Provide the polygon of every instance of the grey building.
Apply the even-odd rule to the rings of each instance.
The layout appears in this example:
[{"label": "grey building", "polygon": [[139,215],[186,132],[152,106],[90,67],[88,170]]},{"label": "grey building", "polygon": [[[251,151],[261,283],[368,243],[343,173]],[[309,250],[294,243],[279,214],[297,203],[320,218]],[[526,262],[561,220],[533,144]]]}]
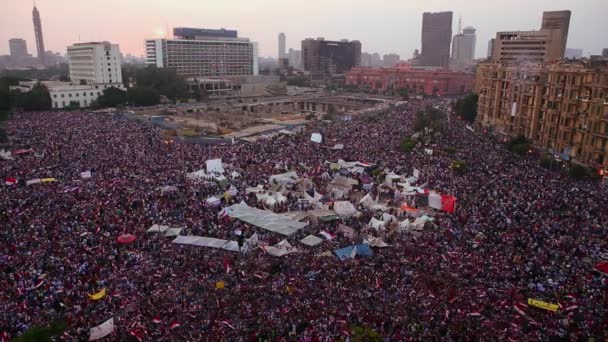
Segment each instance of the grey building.
[{"label": "grey building", "polygon": [[452,36],[452,22],[453,12],[444,12],[432,13],[426,12],[423,14],[421,50],[421,55],[420,66],[433,66],[448,67],[450,62],[450,47]]}]

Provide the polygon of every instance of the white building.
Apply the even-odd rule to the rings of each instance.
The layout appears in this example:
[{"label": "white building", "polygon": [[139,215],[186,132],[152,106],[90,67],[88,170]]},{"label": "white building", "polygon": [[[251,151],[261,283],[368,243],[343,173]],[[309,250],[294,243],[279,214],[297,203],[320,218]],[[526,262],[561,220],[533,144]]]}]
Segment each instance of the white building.
[{"label": "white building", "polygon": [[69,62],[70,78],[72,82],[77,83],[112,85],[121,88],[123,87],[122,83],[121,60],[119,46],[108,42],[91,42],[89,43],[78,43],[68,47],[67,52]]},{"label": "white building", "polygon": [[221,78],[239,76],[255,75],[257,71],[257,44],[245,38],[239,38],[236,31],[222,29],[218,30],[189,28],[174,28],[174,39],[151,39],[145,41],[146,55],[146,64],[156,66],[160,68],[173,68],[180,75],[188,79],[203,78]]},{"label": "white building", "polygon": [[[40,83],[44,85],[48,88],[53,109],[61,109],[69,106],[87,108],[101,95],[102,95],[104,90],[113,86],[109,84],[99,84],[95,85],[91,84],[83,85],[77,83],[54,81],[41,81]],[[34,85],[39,82],[34,81],[24,81],[19,83],[19,87],[11,87],[11,90],[17,90],[26,92],[32,89]]]}]

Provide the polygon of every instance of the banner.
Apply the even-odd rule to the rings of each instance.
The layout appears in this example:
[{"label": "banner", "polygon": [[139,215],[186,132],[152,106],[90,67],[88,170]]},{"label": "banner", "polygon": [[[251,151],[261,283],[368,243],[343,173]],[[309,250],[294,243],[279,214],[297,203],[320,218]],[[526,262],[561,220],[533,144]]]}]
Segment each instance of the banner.
[{"label": "banner", "polygon": [[97,293],[90,295],[92,294],[88,294],[89,298],[96,301],[101,299],[106,296],[106,288],[103,289]]},{"label": "banner", "polygon": [[528,304],[535,307],[554,312],[558,311],[560,305],[549,303],[542,301],[529,298],[528,300]]},{"label": "banner", "polygon": [[94,341],[105,337],[110,334],[114,331],[114,318],[111,318],[99,325],[90,329],[90,334],[89,341]]},{"label": "banner", "polygon": [[311,141],[317,143],[322,143],[322,135],[319,133],[313,133],[311,136]]}]

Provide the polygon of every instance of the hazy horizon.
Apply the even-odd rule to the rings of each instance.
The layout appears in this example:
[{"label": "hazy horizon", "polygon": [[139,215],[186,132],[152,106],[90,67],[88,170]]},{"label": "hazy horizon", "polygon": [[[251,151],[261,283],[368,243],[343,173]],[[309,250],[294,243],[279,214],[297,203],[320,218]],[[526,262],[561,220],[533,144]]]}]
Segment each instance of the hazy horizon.
[{"label": "hazy horizon", "polygon": [[[281,31],[287,35],[287,48],[300,49],[300,40],[307,38],[323,37],[329,40],[361,40],[363,52],[398,53],[402,59],[409,59],[415,49],[420,47],[422,12],[453,11],[453,34],[457,31],[458,20],[461,15],[463,26],[474,26],[477,30],[476,58],[485,57],[488,41],[497,31],[516,30],[535,30],[540,28],[542,12],[552,10],[572,10],[568,47],[582,49],[585,55],[601,53],[602,48],[608,48],[608,40],[601,35],[608,31],[608,22],[603,17],[608,11],[608,0],[588,0],[575,2],[567,0],[539,0],[535,1],[513,0],[506,2],[471,0],[414,0],[410,1],[392,0],[334,0],[330,1],[312,0],[289,6],[278,0],[178,0],[171,2],[164,0],[108,0],[101,2],[74,0],[37,0],[36,4],[41,16],[46,49],[65,54],[67,46],[78,42],[95,41],[108,41],[119,44],[122,54],[143,55],[144,39],[162,37],[175,26],[237,29],[240,36],[259,42],[260,57],[277,57],[277,36]],[[26,40],[29,54],[36,55],[32,15],[33,2],[27,1],[11,2],[2,0],[5,17],[0,20],[0,55],[9,54],[8,39],[21,38]]]}]

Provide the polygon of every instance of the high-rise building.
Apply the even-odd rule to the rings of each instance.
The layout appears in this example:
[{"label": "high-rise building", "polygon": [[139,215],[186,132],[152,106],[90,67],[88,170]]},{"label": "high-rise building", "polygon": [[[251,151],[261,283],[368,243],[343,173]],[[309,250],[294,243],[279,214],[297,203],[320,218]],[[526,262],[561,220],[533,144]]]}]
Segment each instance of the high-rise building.
[{"label": "high-rise building", "polygon": [[571,158],[578,162],[599,168],[608,169],[608,61],[603,60],[593,61],[577,60],[552,63],[521,64],[503,63],[482,63],[478,65],[475,84],[479,99],[477,120],[479,124],[499,134],[512,137],[523,136],[530,140],[534,145],[552,152],[567,160]]},{"label": "high-rise building", "polygon": [[118,45],[107,42],[90,42],[88,43],[78,43],[68,47],[67,52],[69,63],[70,78],[72,82],[77,82],[87,84],[101,84],[114,85],[118,87],[122,87],[122,78],[120,50]]},{"label": "high-rise building", "polygon": [[382,63],[384,67],[393,67],[400,63],[400,56],[397,54],[391,53],[393,54],[385,54],[383,57],[383,63]]},{"label": "high-rise building", "polygon": [[583,54],[583,50],[582,49],[566,48],[565,54],[565,58],[574,59],[578,59],[582,58]]},{"label": "high-rise building", "polygon": [[494,38],[493,38],[488,41],[487,57],[490,59],[494,58],[493,57],[494,48],[496,39]]},{"label": "high-rise building", "polygon": [[521,31],[497,32],[493,55],[493,60],[504,62],[516,62],[525,61],[535,63],[557,61],[564,58],[569,27],[570,15],[570,11],[557,11],[553,12],[544,12],[543,15],[541,31]]},{"label": "high-rise building", "polygon": [[41,64],[41,65],[45,65],[45,51],[42,27],[41,22],[39,11],[37,9],[35,5],[32,12],[33,16],[33,20],[37,50],[37,55]]},{"label": "high-rise building", "polygon": [[301,69],[301,51],[290,48],[288,54],[289,65],[294,68],[299,69]]},{"label": "high-rise building", "polygon": [[602,51],[602,56],[608,58],[608,48],[604,48]]},{"label": "high-rise building", "polygon": [[286,36],[285,34],[281,32],[278,36],[278,58],[280,59],[287,58],[286,53]]},{"label": "high-rise building", "polygon": [[21,59],[27,57],[28,57],[27,46],[26,42],[24,39],[14,38],[9,40],[9,44],[10,56],[14,59]]},{"label": "high-rise building", "polygon": [[173,68],[179,74],[187,78],[198,78],[221,77],[255,75],[257,63],[257,49],[255,43],[246,38],[239,38],[236,31],[222,29],[218,30],[187,28],[174,28],[174,39],[150,39],[145,41],[146,53],[146,64],[156,66],[160,68]]},{"label": "high-rise building", "polygon": [[453,12],[446,12],[430,13],[426,12],[423,14],[422,33],[422,46],[420,66],[433,66],[448,67],[450,60],[450,44],[452,37],[452,22]]},{"label": "high-rise building", "polygon": [[464,68],[469,65],[473,63],[475,57],[476,39],[476,32],[475,28],[469,26],[464,28],[461,33],[455,35],[453,39],[452,50],[452,59],[454,66],[458,69]]},{"label": "high-rise building", "polygon": [[330,78],[334,75],[343,74],[352,68],[360,65],[361,61],[361,43],[358,41],[350,41],[346,40],[336,41],[327,41],[322,38],[314,39],[310,38],[302,41],[302,58],[304,66],[304,70],[310,72],[312,79],[319,80]]}]

